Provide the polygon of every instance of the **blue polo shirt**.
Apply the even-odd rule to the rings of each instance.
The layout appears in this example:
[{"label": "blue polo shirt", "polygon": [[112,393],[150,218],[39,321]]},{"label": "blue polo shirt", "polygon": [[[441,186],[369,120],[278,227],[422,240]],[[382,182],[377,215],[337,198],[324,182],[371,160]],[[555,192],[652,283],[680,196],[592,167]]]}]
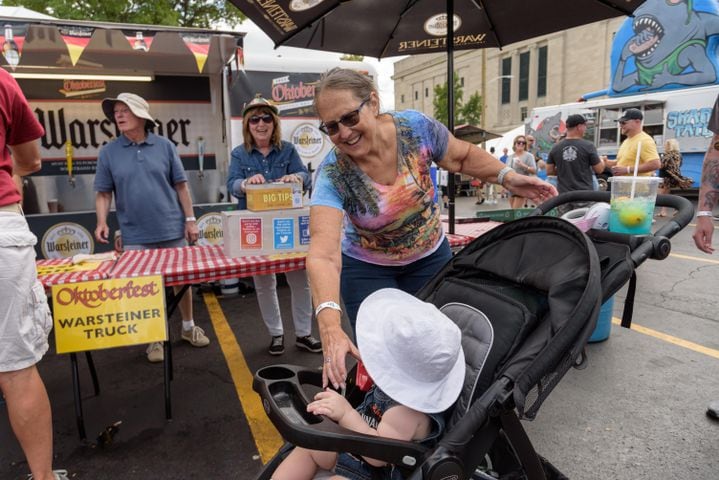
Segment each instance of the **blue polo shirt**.
[{"label": "blue polo shirt", "polygon": [[227,183],[228,192],[238,199],[238,209],[246,210],[246,196],[240,187],[242,181],[257,174],[262,174],[267,182],[271,182],[289,174],[295,174],[303,180],[303,190],[308,191],[311,185],[311,178],[307,170],[292,143],[282,140],[280,149],[273,145],[266,158],[254,145],[249,152],[243,144],[236,147],[231,151],[231,161]]},{"label": "blue polo shirt", "polygon": [[94,188],[96,192],[114,192],[116,211],[123,237],[123,243],[128,245],[154,243],[183,238],[185,229],[184,215],[174,185],[188,180],[174,145],[167,139],[148,132],[145,140],[138,144],[123,135],[102,147],[99,153]]}]

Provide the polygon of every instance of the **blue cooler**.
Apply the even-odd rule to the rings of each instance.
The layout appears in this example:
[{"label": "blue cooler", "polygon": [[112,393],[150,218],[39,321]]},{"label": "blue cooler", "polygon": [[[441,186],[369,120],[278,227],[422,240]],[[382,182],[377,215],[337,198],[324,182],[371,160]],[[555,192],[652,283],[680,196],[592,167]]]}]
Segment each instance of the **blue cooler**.
[{"label": "blue cooler", "polygon": [[595,329],[587,342],[593,343],[594,342],[600,342],[606,340],[610,335],[613,312],[614,297],[613,296],[603,304],[602,304]]}]

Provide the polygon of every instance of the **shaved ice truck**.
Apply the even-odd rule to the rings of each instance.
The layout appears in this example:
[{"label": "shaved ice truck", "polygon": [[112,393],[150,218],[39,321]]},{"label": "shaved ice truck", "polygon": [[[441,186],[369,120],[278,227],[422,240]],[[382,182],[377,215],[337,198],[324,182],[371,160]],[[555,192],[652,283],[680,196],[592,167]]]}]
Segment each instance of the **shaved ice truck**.
[{"label": "shaved ice truck", "polygon": [[584,115],[589,122],[585,138],[594,143],[600,154],[614,159],[623,140],[617,120],[628,107],[642,110],[644,131],[653,137],[661,155],[666,140],[674,138],[678,141],[683,158],[682,174],[694,179],[694,187],[698,187],[701,174],[702,161],[712,134],[707,128],[710,113],[719,93],[719,4],[715,1],[682,1],[648,0],[635,11],[634,17],[625,20],[615,37],[611,55],[611,84],[608,89],[583,95],[585,101],[533,109],[525,124],[525,133],[535,135],[541,156],[546,158],[553,145],[561,139],[566,130],[565,121],[568,116],[576,113]]}]

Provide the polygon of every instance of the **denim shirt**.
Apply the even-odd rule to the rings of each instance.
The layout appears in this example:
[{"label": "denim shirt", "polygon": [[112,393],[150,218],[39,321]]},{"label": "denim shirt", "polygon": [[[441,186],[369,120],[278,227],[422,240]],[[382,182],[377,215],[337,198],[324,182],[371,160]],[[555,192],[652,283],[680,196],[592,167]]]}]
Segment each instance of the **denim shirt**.
[{"label": "denim shirt", "polygon": [[231,153],[231,162],[227,184],[228,193],[238,198],[238,209],[246,209],[246,201],[245,194],[241,188],[242,181],[257,174],[262,174],[267,182],[271,182],[277,180],[285,175],[294,174],[302,179],[304,192],[310,189],[311,179],[308,171],[292,144],[286,141],[281,141],[281,148],[273,146],[266,158],[254,145],[248,153],[244,144],[234,148]]}]

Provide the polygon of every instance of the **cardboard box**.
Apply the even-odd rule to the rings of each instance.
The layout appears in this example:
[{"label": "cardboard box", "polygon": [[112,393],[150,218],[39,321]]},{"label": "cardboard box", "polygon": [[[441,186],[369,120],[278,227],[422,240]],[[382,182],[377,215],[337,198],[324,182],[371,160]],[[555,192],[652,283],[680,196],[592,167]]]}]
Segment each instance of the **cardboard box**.
[{"label": "cardboard box", "polygon": [[221,212],[223,228],[224,248],[225,256],[234,257],[253,255],[267,255],[281,253],[306,252],[309,248],[309,206],[303,208],[257,212],[246,210],[237,211]]},{"label": "cardboard box", "polygon": [[247,209],[254,211],[263,211],[285,209],[298,208],[302,208],[302,185],[295,183],[269,183],[254,185],[246,184],[245,191],[247,203]]}]

